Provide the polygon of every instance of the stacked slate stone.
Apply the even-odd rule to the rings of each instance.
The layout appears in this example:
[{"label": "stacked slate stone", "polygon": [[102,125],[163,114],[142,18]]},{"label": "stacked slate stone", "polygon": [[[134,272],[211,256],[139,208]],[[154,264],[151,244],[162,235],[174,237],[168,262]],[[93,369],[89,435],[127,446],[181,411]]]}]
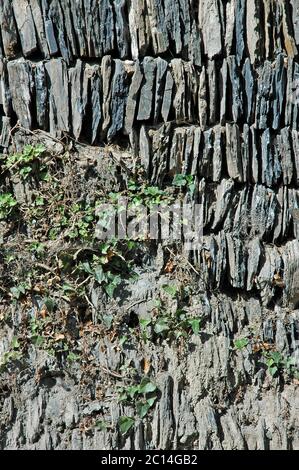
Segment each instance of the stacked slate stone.
[{"label": "stacked slate stone", "polygon": [[[262,291],[266,304],[270,301],[275,288],[266,287],[259,277],[262,266],[269,263],[266,243],[282,244],[279,250],[270,250],[276,262],[268,267],[270,284],[275,273],[297,260],[284,261],[296,248],[297,227],[291,212],[299,206],[297,185],[299,181],[299,67],[298,58],[299,36],[299,8],[296,1],[282,1],[234,0],[225,2],[203,0],[198,2],[182,1],[135,0],[101,1],[27,0],[23,2],[3,0],[0,7],[1,38],[1,111],[2,131],[0,141],[3,151],[9,144],[9,129],[17,122],[26,129],[42,129],[58,136],[64,133],[93,144],[112,143],[127,136],[147,169],[150,183],[159,184],[170,175],[177,173],[193,174],[198,180],[197,198],[205,205],[205,226],[210,230],[213,249],[211,277],[217,285],[221,284],[221,271],[216,266],[228,260],[230,286],[248,290],[255,288]],[[247,241],[231,235],[241,231],[251,239],[249,247]],[[251,248],[256,254],[253,262]]]},{"label": "stacked slate stone", "polygon": [[[0,80],[1,150],[7,153],[10,143],[10,130],[16,123],[28,130],[41,129],[57,137],[65,135],[92,145],[113,144],[127,141],[146,169],[150,184],[159,185],[170,180],[176,174],[194,175],[197,188],[190,199],[204,206],[204,245],[193,260],[212,291],[223,293],[222,304],[206,307],[210,321],[225,336],[213,345],[208,341],[200,356],[192,355],[193,361],[186,373],[190,380],[190,391],[181,391],[179,365],[167,351],[172,379],[163,377],[161,404],[154,422],[151,440],[153,447],[238,448],[298,447],[293,408],[287,425],[278,416],[284,412],[283,397],[279,395],[277,407],[268,389],[255,395],[241,387],[238,393],[246,395],[244,409],[239,410],[238,399],[223,415],[206,391],[221,376],[229,376],[229,347],[226,340],[238,331],[245,322],[260,322],[261,340],[273,342],[280,351],[291,354],[299,334],[298,321],[282,312],[283,308],[295,309],[299,298],[298,278],[299,272],[299,228],[295,213],[299,205],[299,0],[0,0]],[[120,445],[112,440],[82,440],[75,428],[72,438],[73,448]],[[261,400],[256,423],[242,429],[240,423],[256,399]],[[145,446],[145,437],[139,428],[132,442],[123,443],[124,448]],[[248,356],[244,364],[244,374],[254,377],[254,368]],[[268,404],[273,423],[267,427],[263,410]],[[235,386],[227,380],[225,394],[235,393]],[[56,445],[44,434],[44,446],[51,448]],[[250,386],[260,386],[260,377],[255,377]],[[240,303],[230,301],[233,295],[240,296]],[[279,427],[282,437],[275,432]]]}]

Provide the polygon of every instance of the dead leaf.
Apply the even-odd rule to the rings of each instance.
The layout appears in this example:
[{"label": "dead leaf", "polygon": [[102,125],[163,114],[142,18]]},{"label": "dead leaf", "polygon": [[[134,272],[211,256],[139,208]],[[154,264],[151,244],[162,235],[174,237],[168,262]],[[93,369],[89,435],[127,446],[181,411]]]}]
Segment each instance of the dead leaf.
[{"label": "dead leaf", "polygon": [[41,317],[44,319],[45,319],[48,313],[46,306],[43,306],[40,312]]},{"label": "dead leaf", "polygon": [[165,266],[164,271],[165,273],[169,273],[173,272],[175,265],[173,261],[174,260],[168,260],[168,261]]},{"label": "dead leaf", "polygon": [[59,341],[65,339],[65,335],[61,333],[57,333],[59,334],[56,334],[54,339],[55,341]]},{"label": "dead leaf", "polygon": [[150,370],[151,364],[150,360],[146,358],[145,357],[143,361],[143,365],[144,373],[147,374],[148,374],[149,370]]},{"label": "dead leaf", "polygon": [[281,287],[281,288],[285,287],[285,284],[281,276],[277,273],[275,273],[273,277],[273,285],[278,286],[276,287]]}]

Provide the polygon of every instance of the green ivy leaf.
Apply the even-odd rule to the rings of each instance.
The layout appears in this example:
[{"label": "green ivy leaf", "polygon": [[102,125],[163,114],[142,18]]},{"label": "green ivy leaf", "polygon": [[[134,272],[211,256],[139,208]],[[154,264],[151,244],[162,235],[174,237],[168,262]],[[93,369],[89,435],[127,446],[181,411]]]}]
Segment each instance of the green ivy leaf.
[{"label": "green ivy leaf", "polygon": [[43,337],[39,335],[32,337],[32,343],[38,348],[42,346],[44,342],[45,341]]},{"label": "green ivy leaf", "polygon": [[125,334],[124,336],[121,337],[119,341],[119,345],[122,346],[127,342],[128,338]]},{"label": "green ivy leaf", "polygon": [[96,420],[95,427],[101,431],[107,430],[108,426],[106,422],[103,420],[98,420],[97,422]]},{"label": "green ivy leaf", "polygon": [[12,349],[17,349],[21,346],[20,345],[19,341],[17,337],[13,337],[12,340],[11,345]]},{"label": "green ivy leaf", "polygon": [[94,276],[97,282],[100,284],[106,280],[106,276],[101,265],[97,265],[94,271]]},{"label": "green ivy leaf", "polygon": [[188,322],[190,325],[194,334],[198,335],[200,331],[201,321],[201,319],[199,318],[195,318],[193,319],[189,319]]},{"label": "green ivy leaf", "polygon": [[157,390],[157,389],[156,385],[152,383],[149,379],[145,377],[142,380],[139,387],[139,393],[145,394],[153,392]]},{"label": "green ivy leaf", "polygon": [[172,184],[174,186],[178,187],[182,187],[186,186],[187,182],[186,177],[184,175],[180,174],[176,174],[173,179]]},{"label": "green ivy leaf", "polygon": [[161,319],[157,321],[154,327],[154,329],[155,333],[160,334],[164,332],[169,330],[169,326],[166,319]]},{"label": "green ivy leaf", "polygon": [[69,352],[68,357],[67,355],[67,360],[71,362],[74,362],[80,359],[80,355],[76,354],[73,352]]},{"label": "green ivy leaf", "polygon": [[110,329],[112,325],[113,317],[114,316],[106,314],[104,315],[103,315],[102,319],[104,324],[107,329]]},{"label": "green ivy leaf", "polygon": [[276,366],[271,366],[270,368],[269,366],[269,371],[272,377],[275,376],[275,375],[278,371],[278,367]]},{"label": "green ivy leaf", "polygon": [[236,349],[240,350],[246,347],[248,344],[249,343],[248,338],[241,338],[243,339],[239,339],[234,341],[234,345]]},{"label": "green ivy leaf", "polygon": [[148,403],[138,402],[136,405],[136,407],[138,415],[141,419],[145,417],[146,416],[148,412],[151,407],[152,406]]},{"label": "green ivy leaf", "polygon": [[127,416],[123,416],[119,418],[119,426],[120,430],[123,435],[125,434],[134,426],[135,422],[134,418],[132,418]]},{"label": "green ivy leaf", "polygon": [[162,287],[164,291],[172,297],[174,298],[177,295],[178,291],[177,287],[175,286],[167,285],[163,285]]}]

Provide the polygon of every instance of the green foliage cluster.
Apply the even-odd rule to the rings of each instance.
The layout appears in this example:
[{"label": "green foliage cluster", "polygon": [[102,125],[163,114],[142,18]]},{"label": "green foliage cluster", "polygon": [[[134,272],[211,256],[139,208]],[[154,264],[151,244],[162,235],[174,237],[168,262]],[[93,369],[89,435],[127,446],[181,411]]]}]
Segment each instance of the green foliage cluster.
[{"label": "green foliage cluster", "polygon": [[22,359],[22,355],[21,346],[19,341],[17,337],[13,337],[10,347],[9,351],[5,352],[1,358],[0,363],[0,373],[6,370],[8,366]]},{"label": "green foliage cluster", "polygon": [[30,175],[36,174],[40,179],[45,179],[47,175],[47,166],[43,162],[41,158],[45,153],[46,149],[43,145],[39,144],[35,146],[29,145],[24,146],[23,152],[14,154],[8,156],[5,163],[5,168],[11,172],[16,173],[25,179]]},{"label": "green foliage cluster", "polygon": [[[153,315],[149,318],[144,319],[140,318],[139,320],[141,333],[141,337],[145,342],[160,339],[177,340],[181,337],[188,338],[192,333],[197,335],[200,333],[202,320],[201,317],[190,317],[185,309],[179,306],[172,314],[168,306],[168,302],[164,301],[161,298],[156,300]],[[173,285],[165,285],[161,288],[169,297],[173,299],[177,298],[179,301],[178,305],[183,304],[181,297],[182,297],[182,290]]]},{"label": "green foliage cluster", "polygon": [[[276,377],[285,373],[289,377],[299,378],[299,372],[298,365],[294,357],[285,357],[281,352],[274,350],[274,345],[272,350],[263,350],[263,343],[261,343],[261,347],[257,349],[253,348],[253,355],[255,360],[259,360],[261,355],[262,363],[266,364],[266,367],[272,377]],[[252,341],[248,337],[245,337],[234,340],[234,345],[235,349],[240,351],[246,348],[251,345]]]},{"label": "green foliage cluster", "polygon": [[0,195],[0,220],[3,220],[8,218],[12,213],[14,209],[17,205],[17,202],[13,196],[9,193],[5,193]]},{"label": "green foliage cluster", "polygon": [[[119,402],[134,406],[137,414],[141,419],[145,418],[148,413],[153,406],[158,398],[159,391],[157,387],[148,377],[144,377],[139,384],[129,385],[125,387],[121,387],[119,393]],[[122,434],[126,434],[135,424],[135,418],[126,416],[121,416],[119,420],[119,427]]]}]

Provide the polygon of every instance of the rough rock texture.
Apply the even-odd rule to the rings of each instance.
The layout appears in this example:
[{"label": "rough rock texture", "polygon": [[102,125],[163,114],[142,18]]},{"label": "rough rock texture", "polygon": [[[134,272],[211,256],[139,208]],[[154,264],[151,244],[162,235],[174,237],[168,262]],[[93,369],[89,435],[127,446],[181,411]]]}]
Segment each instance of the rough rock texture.
[{"label": "rough rock texture", "polygon": [[[187,201],[203,206],[203,245],[187,258],[168,251],[166,242],[142,251],[137,270],[139,279],[123,282],[112,301],[100,287],[89,284],[88,321],[64,298],[60,298],[59,313],[63,319],[63,335],[72,336],[83,356],[69,364],[63,354],[53,357],[33,343],[26,351],[25,357],[0,374],[0,449],[299,449],[299,396],[298,392],[299,290],[299,188],[299,0],[94,0],[73,2],[69,0],[1,0],[0,5],[0,147],[3,157],[38,137],[59,155],[65,142],[73,142],[73,177],[86,185],[84,196],[88,200],[96,180],[111,190],[121,177],[126,181],[138,163],[144,168],[148,185],[169,188],[175,175],[192,176],[194,190],[185,195]],[[138,320],[155,317],[154,299],[159,298],[162,286],[179,284],[192,286],[187,300],[179,299],[191,316],[202,318],[202,328],[197,335],[189,329],[186,338],[143,341]],[[33,294],[32,304],[8,305],[4,298],[6,270],[1,253],[0,357],[9,350],[14,337],[23,334],[23,320],[32,316],[33,307],[40,311],[43,300]],[[140,381],[145,376],[155,383],[159,391],[155,404],[144,418],[136,416],[135,403],[119,401],[119,389]],[[32,187],[15,180],[9,181],[17,201],[32,200]],[[278,352],[283,360],[272,378],[266,359],[271,352]],[[0,228],[1,251],[14,234],[15,227]],[[134,416],[134,424],[127,433],[120,433],[119,417]],[[164,300],[172,313],[181,308],[177,297]],[[109,177],[107,155],[117,162]],[[114,329],[102,322],[109,314],[114,320]],[[247,343],[239,349],[234,341],[247,337]],[[7,180],[0,180],[0,193],[6,192]],[[286,360],[293,359],[291,373]]]}]

